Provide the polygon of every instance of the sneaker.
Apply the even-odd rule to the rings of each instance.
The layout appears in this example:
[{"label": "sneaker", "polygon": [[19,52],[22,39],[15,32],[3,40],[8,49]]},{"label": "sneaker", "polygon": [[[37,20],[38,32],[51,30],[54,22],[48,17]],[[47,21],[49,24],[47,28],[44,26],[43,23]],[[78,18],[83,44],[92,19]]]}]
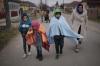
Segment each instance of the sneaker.
[{"label": "sneaker", "polygon": [[75,52],[78,53],[79,51],[78,47],[77,49],[76,47]]},{"label": "sneaker", "polygon": [[27,56],[27,54],[25,54],[24,53],[23,58],[26,58]]},{"label": "sneaker", "polygon": [[36,59],[40,58],[38,57],[40,56],[36,56]]},{"label": "sneaker", "polygon": [[29,53],[26,55],[30,56],[31,54],[31,52],[27,52]]}]

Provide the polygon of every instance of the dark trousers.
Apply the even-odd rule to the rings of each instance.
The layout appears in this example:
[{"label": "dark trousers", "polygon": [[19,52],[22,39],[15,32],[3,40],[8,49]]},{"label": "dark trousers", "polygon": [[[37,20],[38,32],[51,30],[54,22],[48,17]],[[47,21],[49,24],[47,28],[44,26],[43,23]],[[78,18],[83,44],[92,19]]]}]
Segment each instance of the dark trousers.
[{"label": "dark trousers", "polygon": [[28,52],[30,52],[31,48],[31,46],[26,44],[26,37],[25,39],[26,33],[22,33],[23,43],[23,45],[24,53],[27,54],[27,45],[28,47]]},{"label": "dark trousers", "polygon": [[55,44],[56,54],[60,54],[62,52],[64,44],[64,37],[62,36],[54,36],[54,40]]},{"label": "dark trousers", "polygon": [[41,58],[42,56],[42,38],[39,32],[37,32],[36,35],[37,36],[36,40],[37,52],[37,58]]},{"label": "dark trousers", "polygon": [[[81,25],[80,25],[78,30],[78,34],[81,34]],[[78,41],[81,39],[77,38]]]},{"label": "dark trousers", "polygon": [[37,55],[38,59],[40,57],[42,57],[42,47],[37,47]]},{"label": "dark trousers", "polygon": [[50,22],[48,14],[46,17],[45,15],[45,21]]},{"label": "dark trousers", "polygon": [[43,20],[44,16],[41,16],[41,19],[43,23]]}]

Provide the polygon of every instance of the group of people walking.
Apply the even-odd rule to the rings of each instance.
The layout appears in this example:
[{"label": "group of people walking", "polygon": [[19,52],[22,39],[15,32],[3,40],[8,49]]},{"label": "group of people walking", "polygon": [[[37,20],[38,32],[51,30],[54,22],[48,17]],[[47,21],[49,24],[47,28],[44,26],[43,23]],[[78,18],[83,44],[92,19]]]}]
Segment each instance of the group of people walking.
[{"label": "group of people walking", "polygon": [[[79,52],[80,46],[80,45],[85,37],[84,35],[86,31],[87,27],[86,29],[87,21],[87,12],[83,5],[84,4],[79,3],[81,4],[78,4],[76,8],[73,11],[72,16],[71,14],[72,25],[73,27],[71,28],[65,18],[64,18],[60,9],[55,9],[53,13],[54,13],[54,15],[50,20],[49,28],[47,32],[46,32],[45,28],[41,22],[37,20],[31,20],[26,13],[23,14],[21,20],[19,27],[19,32],[20,30],[23,40],[23,44],[24,54],[24,58],[28,56],[29,55],[31,55],[31,45],[33,44],[37,49],[37,54],[36,58],[41,61],[42,59],[43,61],[42,48],[42,47],[48,51],[49,51],[50,44],[55,44],[56,58],[57,60],[62,53],[63,55],[64,39],[64,38],[68,38],[73,41],[75,41],[76,46],[75,47],[75,52]],[[28,47],[28,52],[27,50]]]}]

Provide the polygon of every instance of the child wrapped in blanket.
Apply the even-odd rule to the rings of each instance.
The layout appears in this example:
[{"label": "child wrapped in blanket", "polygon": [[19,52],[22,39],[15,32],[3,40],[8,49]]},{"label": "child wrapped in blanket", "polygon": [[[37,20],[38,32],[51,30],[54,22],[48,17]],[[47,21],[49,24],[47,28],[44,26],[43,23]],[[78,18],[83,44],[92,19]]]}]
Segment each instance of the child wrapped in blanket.
[{"label": "child wrapped in blanket", "polygon": [[[40,25],[40,22],[36,20],[35,20],[33,21],[32,22],[32,26],[29,30],[29,33],[28,31],[26,36],[27,40],[27,44],[32,45],[32,43],[36,46],[37,52],[36,60],[37,59],[41,61],[43,60],[42,49],[42,47],[48,51],[49,51],[49,46],[46,34],[44,27],[41,23]],[[31,40],[32,39],[34,40]]]}]

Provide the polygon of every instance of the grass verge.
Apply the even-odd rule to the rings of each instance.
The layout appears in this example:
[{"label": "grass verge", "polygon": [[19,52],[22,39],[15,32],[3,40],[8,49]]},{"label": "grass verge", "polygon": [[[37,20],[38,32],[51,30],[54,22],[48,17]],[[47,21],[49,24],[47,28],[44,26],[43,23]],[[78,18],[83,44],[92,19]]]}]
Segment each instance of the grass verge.
[{"label": "grass verge", "polygon": [[0,51],[6,46],[9,40],[18,34],[18,29],[16,28],[12,28],[8,31],[4,31],[0,32]]},{"label": "grass verge", "polygon": [[95,22],[100,23],[100,18],[94,18],[96,19],[88,18],[91,20]]}]

